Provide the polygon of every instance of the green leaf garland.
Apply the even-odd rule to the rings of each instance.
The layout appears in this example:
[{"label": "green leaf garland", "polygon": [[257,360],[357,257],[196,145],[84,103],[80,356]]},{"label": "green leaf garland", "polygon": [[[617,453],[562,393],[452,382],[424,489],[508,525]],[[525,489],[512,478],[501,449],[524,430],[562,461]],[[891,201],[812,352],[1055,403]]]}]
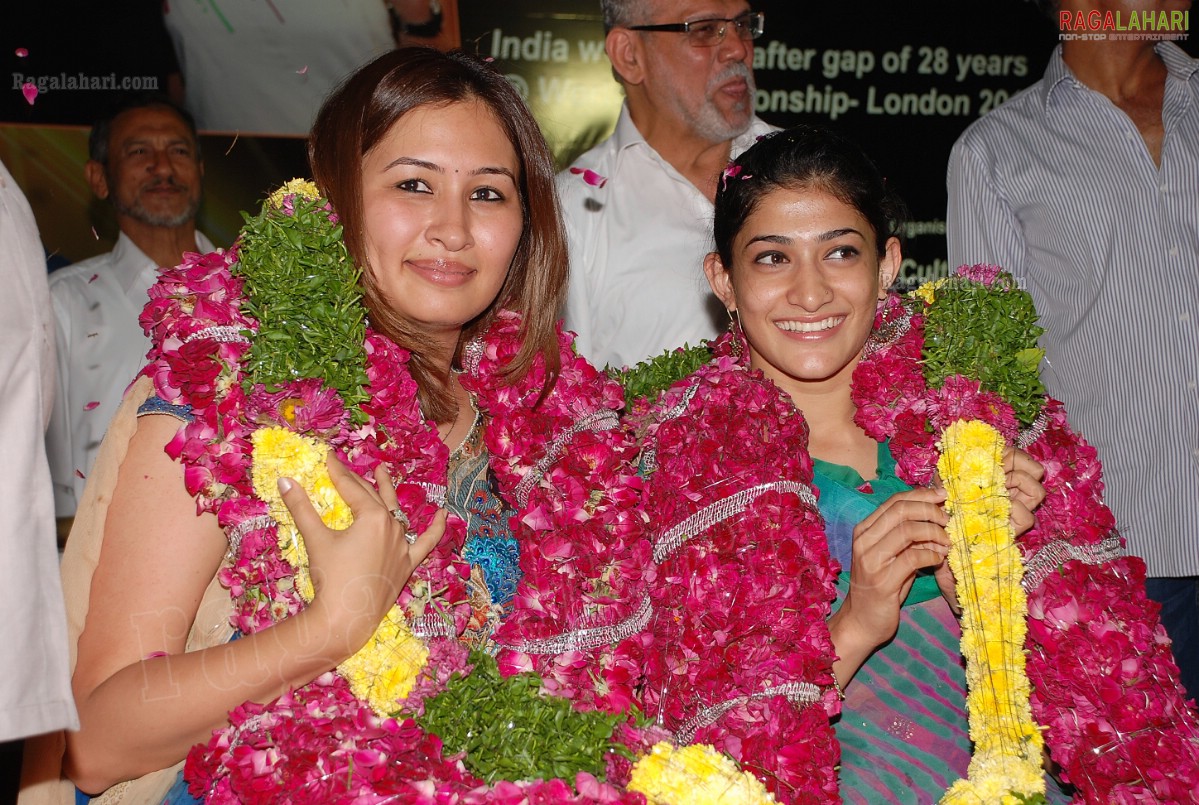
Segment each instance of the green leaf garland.
[{"label": "green leaf garland", "polygon": [[366,322],[359,281],[361,273],[350,258],[342,240],[342,226],[332,221],[323,199],[291,194],[292,215],[268,202],[257,216],[246,215],[238,262],[231,270],[245,280],[246,310],[261,326],[247,357],[247,392],[254,383],[264,383],[269,391],[286,382],[313,377],[323,378],[327,386],[337,390],[357,424],[366,421],[358,406],[368,400],[364,343]]},{"label": "green leaf garland", "polygon": [[651,405],[662,392],[679,380],[691,374],[710,361],[713,355],[706,341],[697,346],[684,346],[662,354],[629,368],[619,369],[608,368],[608,374],[624,387],[626,409],[631,409],[634,400],[645,397]]},{"label": "green leaf garland", "polygon": [[446,756],[465,751],[464,763],[471,772],[491,785],[499,780],[574,779],[577,772],[586,771],[601,781],[605,779],[605,759],[611,752],[629,753],[611,740],[615,727],[628,719],[628,714],[612,715],[596,711],[585,713],[574,711],[568,699],[540,695],[541,676],[528,672],[502,679],[493,657],[475,650],[468,659],[475,669],[467,676],[453,675],[445,691],[425,703],[425,714],[415,720],[423,729],[442,738]]},{"label": "green leaf garland", "polygon": [[958,374],[980,381],[983,388],[996,393],[1011,404],[1018,420],[1024,428],[1030,426],[1043,406],[1045,390],[1038,369],[1044,352],[1036,344],[1043,331],[1037,324],[1037,315],[1031,296],[1019,288],[1011,275],[1005,272],[999,274],[990,287],[978,283],[951,278],[935,286],[935,302],[925,312],[924,376],[931,387],[940,388],[948,377]]}]

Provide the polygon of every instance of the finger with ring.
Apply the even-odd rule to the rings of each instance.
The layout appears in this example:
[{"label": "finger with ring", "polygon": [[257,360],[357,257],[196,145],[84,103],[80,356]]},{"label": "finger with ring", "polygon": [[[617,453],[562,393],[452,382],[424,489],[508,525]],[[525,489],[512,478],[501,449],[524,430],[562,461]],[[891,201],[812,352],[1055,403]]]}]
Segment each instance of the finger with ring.
[{"label": "finger with ring", "polygon": [[390,511],[392,518],[402,525],[406,530],[410,532],[412,528],[409,519],[402,509],[398,508],[398,507]]}]

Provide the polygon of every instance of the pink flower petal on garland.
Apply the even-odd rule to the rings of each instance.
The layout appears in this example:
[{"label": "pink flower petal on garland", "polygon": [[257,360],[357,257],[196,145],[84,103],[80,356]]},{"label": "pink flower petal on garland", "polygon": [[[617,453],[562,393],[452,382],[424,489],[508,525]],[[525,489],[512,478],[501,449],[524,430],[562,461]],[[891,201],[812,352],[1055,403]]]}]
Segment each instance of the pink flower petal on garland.
[{"label": "pink flower petal on garland", "polygon": [[580,175],[587,184],[593,186],[602,188],[608,180],[604,177],[592,170],[576,167],[571,167],[570,172],[575,175]]}]

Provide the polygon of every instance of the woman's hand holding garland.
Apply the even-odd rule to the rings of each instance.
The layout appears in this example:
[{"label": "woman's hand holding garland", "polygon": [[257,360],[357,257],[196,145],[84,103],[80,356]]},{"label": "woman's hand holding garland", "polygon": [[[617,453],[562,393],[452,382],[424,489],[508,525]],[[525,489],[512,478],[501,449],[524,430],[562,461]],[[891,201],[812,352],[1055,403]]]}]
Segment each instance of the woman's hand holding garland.
[{"label": "woman's hand holding garland", "polygon": [[377,489],[351,471],[333,455],[326,461],[333,484],[354,514],[353,524],[343,531],[327,527],[301,486],[290,479],[280,478],[279,490],[302,536],[307,550],[316,594],[308,609],[326,625],[331,650],[339,662],[356,653],[367,641],[393,605],[412,574],[445,533],[446,513],[441,509],[432,524],[410,545],[405,538],[407,529],[390,514],[398,507],[393,484],[385,467],[379,464],[374,473]]},{"label": "woman's hand holding garland", "polygon": [[844,687],[874,650],[894,636],[898,627],[900,609],[920,569],[941,566],[948,552],[949,539],[945,531],[948,518],[941,506],[946,494],[941,489],[914,489],[893,495],[854,528],[849,592],[839,610],[829,618],[829,627],[839,659],[834,667],[840,684]]},{"label": "woman's hand holding garland", "polygon": [[1046,493],[1041,481],[1045,472],[1044,467],[1023,450],[1008,446],[1005,450],[1003,458],[1007,488],[1011,503],[1011,521],[1017,536],[1023,535],[1035,525],[1035,517],[1034,513],[1044,500]]},{"label": "woman's hand holding garland", "polygon": [[[1035,526],[1034,512],[1045,499],[1045,491],[1041,483],[1044,473],[1044,467],[1024,451],[1009,445],[1004,451],[1003,460],[1007,487],[1011,503],[1011,522],[1016,536],[1022,535]],[[956,583],[948,561],[944,561],[935,569],[934,574],[939,588],[955,614],[960,616],[961,610],[956,591]],[[934,479],[935,484],[940,487],[940,476]]]}]

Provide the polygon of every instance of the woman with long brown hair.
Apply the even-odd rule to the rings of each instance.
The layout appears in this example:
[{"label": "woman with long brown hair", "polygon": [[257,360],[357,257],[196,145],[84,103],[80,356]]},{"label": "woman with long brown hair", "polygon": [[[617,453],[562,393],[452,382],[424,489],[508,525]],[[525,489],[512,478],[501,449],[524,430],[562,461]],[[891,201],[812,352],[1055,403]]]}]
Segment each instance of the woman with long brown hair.
[{"label": "woman with long brown hair", "polygon": [[[386,54],[352,75],[325,103],[310,134],[309,157],[320,199],[298,191],[285,194],[244,231],[235,255],[210,255],[185,264],[156,290],[142,322],[157,334],[153,362],[129,393],[111,428],[63,563],[73,591],[74,689],[83,728],[66,736],[62,768],[79,791],[123,801],[158,802],[178,782],[188,749],[206,743],[244,703],[261,704],[320,679],[361,650],[445,532],[459,528],[458,555],[443,560],[469,565],[467,624],[451,608],[442,623],[420,623],[485,647],[510,598],[518,570],[507,522],[515,506],[494,492],[488,462],[490,416],[481,372],[463,374],[466,346],[504,327],[511,350],[492,379],[497,389],[533,388],[515,407],[535,405],[552,393],[563,361],[554,321],[565,287],[567,258],[554,188],[553,160],[530,112],[503,76],[474,57],[413,47]],[[325,525],[297,479],[279,477],[277,494],[286,506],[264,511],[271,492],[250,476],[250,433],[270,423],[299,432],[309,428],[332,444],[343,460],[327,460],[333,485],[353,513],[353,524],[342,531]],[[303,539],[308,562],[248,592],[249,545],[290,514]],[[300,344],[317,321],[349,334],[364,319],[357,302],[330,310],[323,273],[344,253],[361,272],[360,295],[369,329],[341,355],[333,343]],[[324,416],[332,373],[292,359],[279,377],[254,384],[263,365],[289,349],[329,368],[361,358],[365,374],[349,384],[369,398],[340,418]],[[310,309],[280,314],[287,288],[268,292],[252,266],[260,263],[295,267],[314,290]],[[199,284],[189,285],[203,268],[206,289],[219,280],[221,301],[236,297],[227,327],[206,322]],[[316,234],[294,234],[294,247],[266,253],[257,244],[302,214],[318,220]],[[444,476],[413,485],[421,457],[441,456]],[[406,425],[389,408],[409,390],[420,407]],[[388,460],[428,435],[414,461]],[[43,772],[40,791],[71,791]],[[415,504],[402,496],[413,489],[433,490]],[[199,382],[194,376],[211,364],[220,375]],[[311,376],[327,381],[320,391],[302,384]],[[301,383],[289,396],[278,391],[294,378]]]}]

